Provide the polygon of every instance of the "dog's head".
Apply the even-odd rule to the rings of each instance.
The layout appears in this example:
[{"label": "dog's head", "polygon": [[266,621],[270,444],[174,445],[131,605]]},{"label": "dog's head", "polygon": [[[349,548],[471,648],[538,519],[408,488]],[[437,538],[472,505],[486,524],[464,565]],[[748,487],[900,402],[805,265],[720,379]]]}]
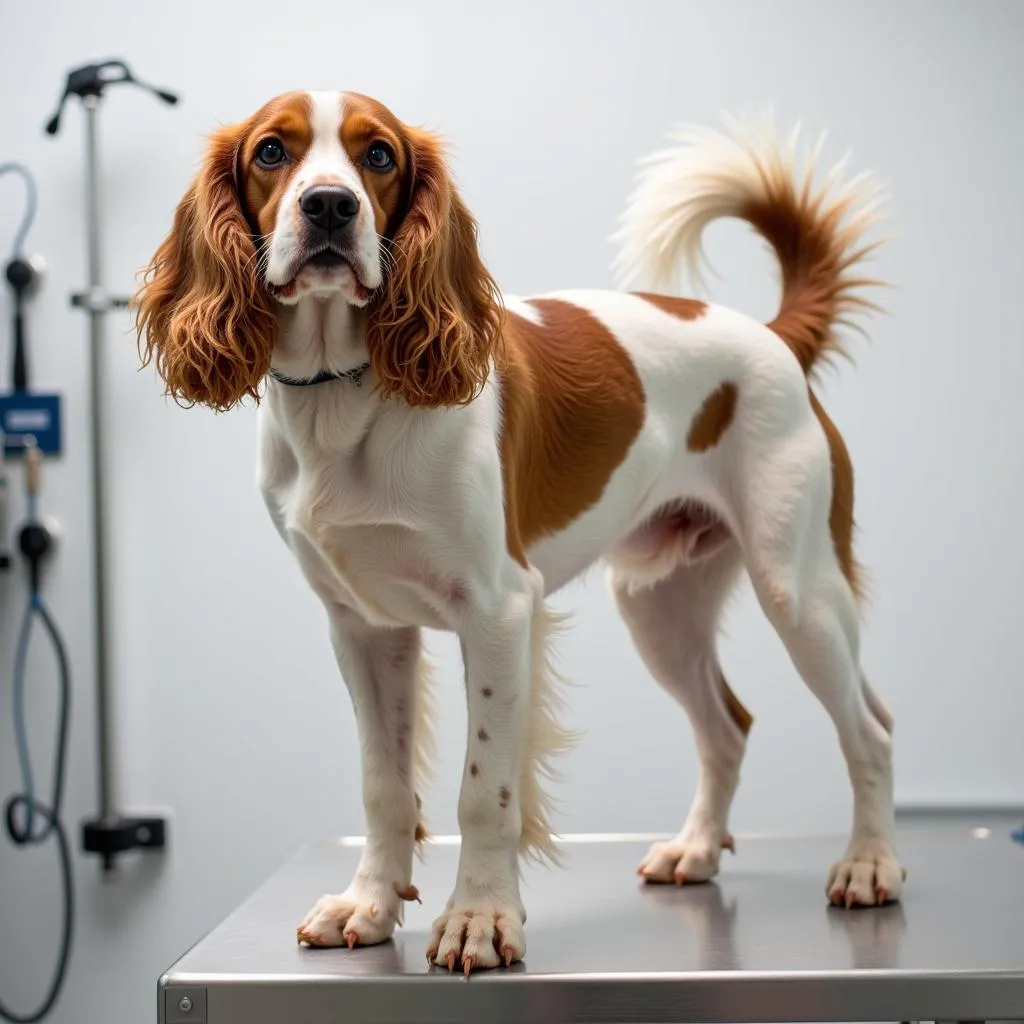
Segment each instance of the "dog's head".
[{"label": "dog's head", "polygon": [[484,383],[500,337],[501,308],[497,290],[478,253],[475,222],[453,186],[439,138],[404,124],[377,101],[352,93],[290,93],[274,99],[242,123],[221,129],[211,137],[203,166],[176,209],[172,230],[154,255],[136,298],[138,335],[145,363],[154,358],[170,394],[179,400],[227,410],[248,395],[255,397],[271,363],[282,305],[339,298],[363,312],[366,345],[383,397],[398,396],[415,405],[452,405],[472,400]]}]

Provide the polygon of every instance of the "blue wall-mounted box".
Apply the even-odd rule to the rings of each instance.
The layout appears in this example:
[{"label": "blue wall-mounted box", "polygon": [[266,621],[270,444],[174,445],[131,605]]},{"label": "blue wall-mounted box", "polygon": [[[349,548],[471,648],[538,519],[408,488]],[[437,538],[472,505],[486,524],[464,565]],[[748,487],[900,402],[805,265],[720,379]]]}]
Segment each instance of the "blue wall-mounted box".
[{"label": "blue wall-mounted box", "polygon": [[55,456],[60,454],[62,446],[61,398],[58,394],[18,393],[0,395],[0,428],[4,435],[5,455],[18,456],[24,448],[24,439],[28,436],[34,437],[37,448],[45,455]]}]

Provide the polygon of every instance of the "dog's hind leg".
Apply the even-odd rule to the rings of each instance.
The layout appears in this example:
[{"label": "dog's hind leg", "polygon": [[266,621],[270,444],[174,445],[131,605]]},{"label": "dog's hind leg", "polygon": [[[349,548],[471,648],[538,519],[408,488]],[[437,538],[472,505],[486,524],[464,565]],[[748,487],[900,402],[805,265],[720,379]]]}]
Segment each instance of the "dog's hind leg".
[{"label": "dog's hind leg", "polygon": [[631,591],[629,573],[618,566],[612,555],[611,585],[618,607],[640,655],[653,677],[686,709],[694,734],[701,764],[697,790],[689,813],[679,834],[670,841],[654,843],[638,870],[649,882],[705,882],[717,873],[722,849],[732,847],[727,821],[752,718],[725,683],[716,652],[716,637],[722,608],[743,567],[738,543],[731,539],[707,558],[693,564],[682,563],[656,584]]},{"label": "dog's hind leg", "polygon": [[799,673],[833,720],[847,764],[853,792],[853,822],[850,842],[842,859],[829,872],[826,889],[830,902],[846,906],[873,905],[899,898],[904,877],[896,856],[893,796],[891,717],[866,682],[859,664],[859,614],[851,574],[845,571],[829,523],[830,504],[834,489],[829,444],[817,420],[809,417],[772,438],[762,432],[757,450],[750,450],[745,470],[738,473],[738,535],[759,602],[784,643]]}]

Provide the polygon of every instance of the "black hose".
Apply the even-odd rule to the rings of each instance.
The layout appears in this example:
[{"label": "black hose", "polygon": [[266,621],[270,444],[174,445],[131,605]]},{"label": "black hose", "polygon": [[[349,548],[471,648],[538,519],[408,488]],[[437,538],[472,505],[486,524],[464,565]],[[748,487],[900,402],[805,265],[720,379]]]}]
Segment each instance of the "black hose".
[{"label": "black hose", "polygon": [[[0,1017],[15,1024],[35,1024],[47,1016],[57,1001],[67,975],[74,927],[74,904],[73,877],[69,845],[66,830],[61,820],[61,810],[64,794],[70,714],[70,672],[64,641],[48,609],[37,592],[30,596],[19,641],[13,685],[15,697],[15,733],[22,773],[23,790],[7,799],[4,816],[6,832],[15,846],[23,848],[40,845],[52,836],[57,840],[62,903],[61,932],[54,974],[43,1000],[35,1010],[23,1014],[13,1011],[0,998]],[[51,799],[48,805],[35,797],[32,784],[30,753],[28,749],[24,702],[25,670],[32,619],[38,617],[52,644],[58,660],[59,690],[58,717]]]}]

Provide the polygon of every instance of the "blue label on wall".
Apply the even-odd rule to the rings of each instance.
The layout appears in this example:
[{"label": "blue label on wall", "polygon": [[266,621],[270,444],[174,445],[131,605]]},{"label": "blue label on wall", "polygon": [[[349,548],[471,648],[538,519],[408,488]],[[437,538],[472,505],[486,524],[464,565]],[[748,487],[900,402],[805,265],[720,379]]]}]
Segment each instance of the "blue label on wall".
[{"label": "blue label on wall", "polygon": [[59,395],[31,393],[0,394],[0,429],[4,433],[5,451],[7,455],[17,455],[23,450],[25,437],[32,437],[40,451],[47,455],[60,455],[62,442],[61,421],[61,399]]}]

